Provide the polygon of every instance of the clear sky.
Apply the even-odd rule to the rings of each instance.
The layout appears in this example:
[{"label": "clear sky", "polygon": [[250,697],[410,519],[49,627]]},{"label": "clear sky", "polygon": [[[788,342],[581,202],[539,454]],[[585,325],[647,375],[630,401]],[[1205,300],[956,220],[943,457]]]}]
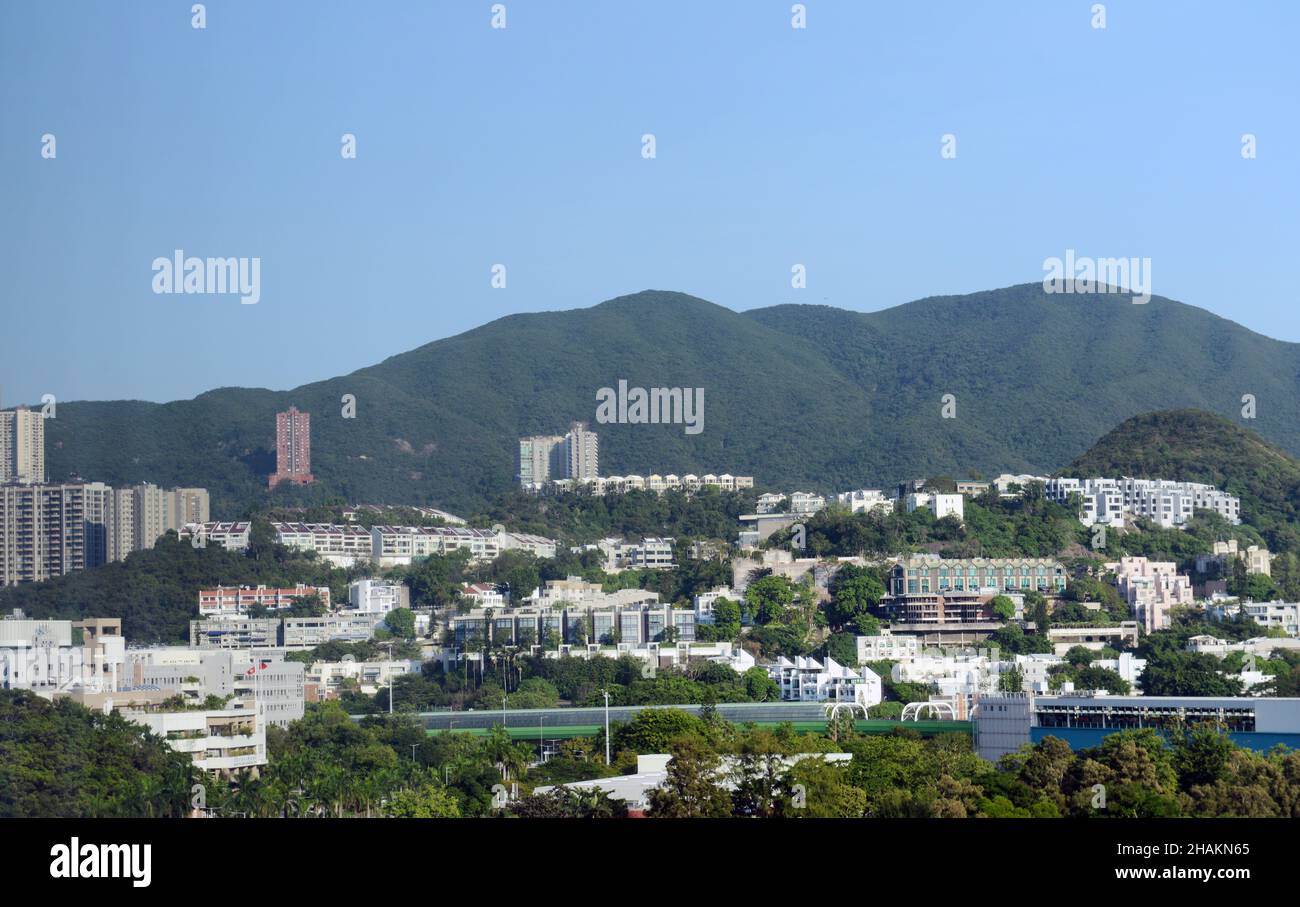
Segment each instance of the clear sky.
[{"label": "clear sky", "polygon": [[[507,28],[492,29],[490,0],[346,2],[208,1],[206,29],[191,28],[191,2],[0,0],[0,378],[4,405],[41,398],[172,400],[227,385],[285,388],[347,372],[510,313],[583,307],[643,288],[682,290],[739,310],[794,301],[870,311],[937,294],[963,293],[1043,279],[1043,259],[1065,254],[1151,258],[1152,291],[1216,312],[1272,337],[1300,342],[1294,277],[1300,201],[1300,3],[1107,1],[1105,30],[1091,28],[1091,0],[961,3],[807,0],[807,29],[791,29],[791,1],[506,0]],[[178,249],[189,255],[261,258],[261,302],[242,306],[234,295],[155,295],[151,262]],[[807,265],[808,288],[791,289],[792,264]],[[1257,159],[1242,159],[1242,133],[1257,135]],[[342,133],[356,135],[357,159],[340,156]],[[507,265],[507,288],[492,289],[490,268]],[[942,135],[956,135],[956,159],[940,156]],[[655,134],[657,157],[641,157],[643,134]],[[55,135],[57,157],[42,158],[42,135]]]}]

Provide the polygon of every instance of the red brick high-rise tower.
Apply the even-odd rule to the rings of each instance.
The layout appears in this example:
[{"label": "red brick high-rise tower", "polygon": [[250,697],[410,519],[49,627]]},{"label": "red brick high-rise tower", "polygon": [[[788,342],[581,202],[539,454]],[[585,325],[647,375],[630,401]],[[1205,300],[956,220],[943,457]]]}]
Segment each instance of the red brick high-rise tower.
[{"label": "red brick high-rise tower", "polygon": [[273,488],[282,481],[303,485],[312,483],[310,451],[310,413],[302,412],[291,406],[287,412],[278,413],[276,437],[277,451],[276,472],[269,477],[269,487]]}]

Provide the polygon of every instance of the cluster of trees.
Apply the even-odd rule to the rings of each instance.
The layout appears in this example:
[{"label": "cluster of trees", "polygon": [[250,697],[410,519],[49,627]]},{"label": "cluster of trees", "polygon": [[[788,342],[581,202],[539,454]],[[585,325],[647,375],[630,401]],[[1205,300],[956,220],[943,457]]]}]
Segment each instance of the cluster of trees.
[{"label": "cluster of trees", "polygon": [[[740,674],[725,665],[706,662],[693,663],[682,670],[653,671],[646,662],[633,657],[541,658],[528,655],[489,652],[481,671],[461,670],[444,671],[440,662],[427,662],[421,673],[396,678],[392,691],[394,711],[409,712],[451,709],[549,708],[560,704],[595,706],[604,704],[603,690],[609,692],[612,705],[674,705],[678,704],[776,701],[781,697],[778,685],[758,666]],[[384,688],[373,697],[349,696],[344,705],[356,713],[387,713],[390,690]]]},{"label": "cluster of trees", "polygon": [[[28,693],[0,691],[0,816],[181,816],[196,805],[219,817],[386,816],[416,818],[507,816],[596,818],[623,815],[626,806],[592,790],[537,792],[537,788],[632,772],[639,754],[668,752],[673,756],[665,783],[650,796],[651,817],[1103,817],[1300,817],[1300,753],[1280,746],[1265,754],[1237,747],[1221,729],[1209,725],[1117,732],[1093,748],[1076,751],[1052,736],[992,764],[977,758],[967,735],[947,734],[926,738],[907,728],[888,734],[860,734],[851,720],[836,721],[821,734],[798,734],[789,724],[770,729],[731,724],[707,707],[697,715],[674,709],[647,710],[610,728],[611,765],[604,764],[604,736],[565,741],[556,755],[541,763],[533,745],[513,741],[499,725],[483,735],[445,732],[431,735],[409,714],[353,720],[337,703],[311,704],[305,717],[285,729],[268,729],[268,766],[227,779],[197,775],[188,759],[120,716],[101,716],[66,700],[53,705]],[[849,754],[849,760],[822,758],[832,752]]]},{"label": "cluster of trees", "polygon": [[[1107,658],[1109,654],[1078,645],[1065,652],[1063,664],[1053,666],[1048,669],[1049,685],[1052,690],[1059,690],[1065,682],[1072,682],[1076,690],[1105,690],[1111,694],[1126,695],[1131,692],[1131,685],[1113,670],[1093,665],[1095,660]],[[1011,689],[1018,692],[1022,687],[1018,685]]]},{"label": "cluster of trees", "polygon": [[115,713],[108,715],[92,711],[65,699],[52,703],[29,692],[0,689],[0,818],[27,817],[82,817],[105,818],[134,817],[181,817],[189,812],[195,773],[188,755],[174,753],[163,741]]},{"label": "cluster of trees", "polygon": [[600,496],[576,493],[553,495],[533,495],[517,490],[502,494],[473,516],[472,523],[486,525],[500,523],[513,530],[553,536],[572,544],[582,544],[613,536],[633,538],[653,537],[696,538],[723,540],[734,537],[740,514],[753,512],[757,496],[756,490],[723,492],[715,488],[705,488],[695,493],[634,491]]},{"label": "cluster of trees", "polygon": [[[705,719],[682,723],[682,731],[667,743],[673,758],[666,783],[652,795],[650,815],[673,818],[743,816],[995,818],[1002,817],[1300,817],[1300,753],[1282,748],[1264,755],[1238,747],[1218,728],[1174,726],[1162,734],[1150,729],[1111,734],[1096,748],[1073,751],[1063,741],[1050,737],[993,765],[976,757],[964,735],[945,735],[924,739],[911,732],[861,736],[848,725],[831,729],[829,736],[800,740],[776,731],[753,731],[730,738],[713,736]],[[848,763],[792,755],[830,750],[852,754]]]}]

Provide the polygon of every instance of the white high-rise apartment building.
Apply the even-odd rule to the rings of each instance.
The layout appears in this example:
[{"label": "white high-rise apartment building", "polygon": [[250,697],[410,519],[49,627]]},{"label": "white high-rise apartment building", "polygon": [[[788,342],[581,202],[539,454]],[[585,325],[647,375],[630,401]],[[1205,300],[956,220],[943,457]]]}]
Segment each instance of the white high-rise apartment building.
[{"label": "white high-rise apartment building", "polygon": [[0,412],[0,482],[40,483],[45,481],[44,434],[44,419],[41,412],[20,407],[15,410]]}]

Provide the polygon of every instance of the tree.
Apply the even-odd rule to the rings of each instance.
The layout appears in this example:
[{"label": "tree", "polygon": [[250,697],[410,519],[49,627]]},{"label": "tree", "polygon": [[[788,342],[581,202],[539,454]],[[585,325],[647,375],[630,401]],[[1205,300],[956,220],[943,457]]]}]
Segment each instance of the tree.
[{"label": "tree", "polygon": [[720,597],[715,600],[713,608],[714,624],[720,639],[732,640],[739,634],[741,625],[741,610],[738,603],[725,597]]},{"label": "tree", "polygon": [[826,641],[824,648],[824,654],[842,665],[855,666],[857,662],[857,647],[855,634],[846,632],[832,634]]},{"label": "tree", "polygon": [[758,738],[744,741],[729,773],[732,784],[732,816],[739,817],[772,818],[790,815],[796,799],[792,778],[781,754],[770,739]]},{"label": "tree", "polygon": [[994,617],[1002,621],[1008,621],[1013,619],[1015,615],[1015,606],[1011,599],[1004,595],[997,595],[991,600],[990,605]]},{"label": "tree", "polygon": [[836,629],[855,626],[864,618],[871,618],[871,613],[878,605],[885,592],[884,586],[874,570],[846,563],[835,575],[830,584],[831,601],[825,610],[831,627]]},{"label": "tree", "polygon": [[717,755],[706,748],[697,737],[680,738],[673,746],[665,782],[651,793],[649,815],[658,818],[723,818],[731,815],[732,807],[730,795],[716,782],[720,760]]},{"label": "tree", "polygon": [[760,702],[771,701],[779,701],[781,697],[780,686],[768,673],[764,668],[756,666],[747,670],[743,676],[746,693],[750,701]]},{"label": "tree", "polygon": [[415,623],[414,612],[408,608],[399,608],[389,611],[384,620],[385,625],[396,635],[405,639],[411,639],[415,637]]},{"label": "tree", "polygon": [[794,603],[794,591],[790,583],[784,576],[766,576],[747,586],[745,597],[749,612],[753,617],[754,622],[760,625],[765,625],[774,621]]},{"label": "tree", "polygon": [[1146,696],[1217,696],[1226,697],[1240,695],[1242,686],[1239,680],[1225,675],[1220,660],[1207,654],[1162,648],[1147,653],[1147,664],[1140,678],[1140,685]]},{"label": "tree", "polygon": [[702,731],[701,719],[681,709],[642,709],[630,721],[616,723],[611,732],[614,748],[621,750],[630,750],[637,753],[662,753],[668,751],[673,742],[684,735],[697,734]]},{"label": "tree", "polygon": [[559,787],[545,793],[536,793],[519,798],[511,802],[508,808],[512,815],[523,818],[562,818],[583,819],[624,817],[627,813],[626,803],[621,800],[613,800],[605,790],[598,788],[577,788]]},{"label": "tree", "polygon": [[397,791],[388,798],[387,815],[393,818],[459,818],[461,814],[456,799],[442,785],[432,780],[416,788]]},{"label": "tree", "polygon": [[1014,668],[1008,671],[1003,672],[999,675],[998,688],[1000,692],[1023,692],[1024,688],[1024,675],[1018,668]]}]

